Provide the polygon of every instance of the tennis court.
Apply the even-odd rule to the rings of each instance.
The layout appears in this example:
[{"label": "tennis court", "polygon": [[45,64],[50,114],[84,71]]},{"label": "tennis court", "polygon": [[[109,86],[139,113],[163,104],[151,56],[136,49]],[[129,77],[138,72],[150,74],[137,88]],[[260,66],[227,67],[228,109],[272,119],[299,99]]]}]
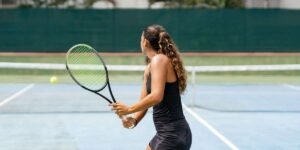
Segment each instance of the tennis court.
[{"label": "tennis court", "polygon": [[[65,73],[64,64],[48,64],[48,71],[44,63],[33,63],[36,65],[25,63],[21,65],[12,63],[2,68],[2,76],[0,88],[0,133],[0,147],[6,150],[29,149],[60,149],[64,150],[121,149],[144,149],[154,134],[155,130],[152,119],[151,109],[141,123],[134,129],[129,130],[122,127],[120,119],[111,111],[106,102],[96,95],[81,89]],[[242,69],[237,66],[228,71],[224,65],[222,70],[214,65],[213,68],[201,67],[193,78],[192,71],[189,75],[190,80],[188,89],[183,97],[185,115],[191,127],[193,135],[192,150],[205,149],[217,150],[222,149],[299,149],[300,145],[298,141],[299,137],[300,113],[300,84],[297,67],[290,71],[288,66],[283,66],[283,71],[265,71],[272,66],[262,66],[263,71],[251,71],[251,67],[242,72],[237,70]],[[131,104],[138,100],[142,79],[141,66],[122,66],[120,71],[117,65],[110,65],[112,89],[115,94],[116,99],[122,101],[127,104]],[[57,85],[48,83],[48,79],[53,73],[57,75],[60,81]],[[129,76],[127,77],[119,77],[120,74]],[[11,77],[16,78],[15,82]],[[42,66],[42,70],[37,67]],[[215,69],[211,74],[211,69]]]},{"label": "tennis court", "polygon": [[[153,111],[151,107],[142,121],[133,129],[124,128],[121,120],[110,108],[106,102],[114,99],[105,85],[109,85],[107,81],[108,76],[115,99],[128,105],[136,103],[139,99],[143,81],[143,73],[146,64],[153,55],[161,52],[168,56],[178,79],[185,82],[185,76],[181,61],[187,73],[187,89],[181,98],[183,110],[192,132],[192,143],[191,150],[300,150],[300,45],[299,41],[300,33],[300,3],[293,0],[93,0],[0,0],[0,150],[144,150],[156,132],[152,116]],[[96,95],[93,92],[101,87],[106,87]],[[73,51],[79,45],[84,48]],[[180,91],[184,85],[179,81]],[[177,94],[173,101],[179,102]],[[88,86],[84,89],[77,84]],[[108,98],[102,97],[99,93],[103,93]],[[180,112],[174,107],[174,113]],[[153,145],[163,145],[158,142]],[[99,59],[99,55],[105,60]]]}]

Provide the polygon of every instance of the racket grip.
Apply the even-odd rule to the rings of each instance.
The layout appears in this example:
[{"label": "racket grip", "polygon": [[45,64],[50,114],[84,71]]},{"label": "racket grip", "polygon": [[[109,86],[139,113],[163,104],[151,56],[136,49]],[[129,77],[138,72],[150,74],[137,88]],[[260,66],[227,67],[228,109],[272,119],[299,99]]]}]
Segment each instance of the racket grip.
[{"label": "racket grip", "polygon": [[121,116],[122,121],[126,121],[127,120],[127,116],[126,115],[122,115],[124,116]]},{"label": "racket grip", "polygon": [[[134,128],[136,125],[136,123],[132,122],[131,121],[131,126],[127,127],[130,129]],[[122,115],[124,116],[121,116],[122,121],[128,121],[127,117],[128,118],[126,115]]]}]

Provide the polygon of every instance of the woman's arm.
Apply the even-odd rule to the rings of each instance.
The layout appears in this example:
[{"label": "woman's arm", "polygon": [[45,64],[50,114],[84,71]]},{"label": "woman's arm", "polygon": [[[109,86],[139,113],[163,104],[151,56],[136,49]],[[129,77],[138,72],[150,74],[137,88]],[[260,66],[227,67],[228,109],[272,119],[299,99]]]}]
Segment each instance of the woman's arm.
[{"label": "woman's arm", "polygon": [[[148,65],[145,70],[144,73],[143,82],[140,98],[140,100],[144,100],[142,99],[147,96],[146,86],[147,78],[149,74],[149,70],[150,66],[149,68],[150,65]],[[135,120],[136,118],[136,124],[137,124],[142,120],[146,113],[148,109],[144,110],[142,110],[135,113],[134,118]]]},{"label": "woman's arm", "polygon": [[120,115],[126,115],[132,113],[134,113],[140,111],[144,111],[150,107],[151,107],[161,102],[161,101],[163,97],[165,85],[166,81],[168,60],[167,56],[161,55],[157,55],[152,58],[150,66],[151,78],[151,93],[145,97],[137,103],[129,107],[121,103],[116,103],[112,104],[113,108],[113,110],[116,110],[116,113]]},{"label": "woman's arm", "polygon": [[[146,113],[148,109],[140,111],[139,111],[134,114],[134,116],[129,116],[125,119],[122,119],[123,126],[126,128],[131,128],[137,126],[138,123],[142,120]],[[143,81],[140,97],[140,101],[141,100],[146,96],[147,96],[146,84],[148,75],[149,75],[149,66],[151,65],[148,65],[145,70],[144,72]],[[122,118],[121,115],[120,118]]]}]

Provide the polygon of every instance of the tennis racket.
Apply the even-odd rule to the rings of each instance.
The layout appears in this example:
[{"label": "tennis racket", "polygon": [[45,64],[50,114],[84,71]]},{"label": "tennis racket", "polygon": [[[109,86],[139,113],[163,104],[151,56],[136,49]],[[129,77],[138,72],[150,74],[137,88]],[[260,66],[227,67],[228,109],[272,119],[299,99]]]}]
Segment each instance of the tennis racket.
[{"label": "tennis racket", "polygon": [[[69,49],[66,55],[66,68],[71,77],[78,85],[84,89],[94,93],[100,96],[108,102],[111,103],[115,103],[116,101],[112,92],[110,84],[109,79],[108,71],[104,61],[95,49],[88,45],[84,44],[79,44],[75,45]],[[108,98],[99,92],[106,88],[104,87],[107,87],[111,97],[111,99]]]},{"label": "tennis racket", "polygon": [[[110,85],[108,71],[104,61],[95,49],[88,45],[84,44],[77,44],[69,49],[66,55],[66,68],[72,79],[80,86],[84,89],[94,93],[100,96],[108,102],[111,103],[115,103],[116,101],[112,92]],[[112,100],[111,100],[99,92],[106,88],[104,87],[108,87],[109,92]],[[127,120],[127,116],[121,116],[122,121]],[[132,121],[132,126],[128,128],[132,128],[135,126],[133,122]]]}]

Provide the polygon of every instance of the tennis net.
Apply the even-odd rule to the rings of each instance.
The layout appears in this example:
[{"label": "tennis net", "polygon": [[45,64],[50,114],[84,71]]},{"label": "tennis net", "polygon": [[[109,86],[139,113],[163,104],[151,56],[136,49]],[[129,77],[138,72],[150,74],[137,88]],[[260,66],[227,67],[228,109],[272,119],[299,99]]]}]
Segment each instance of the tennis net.
[{"label": "tennis net", "polygon": [[[188,87],[183,96],[183,102],[192,108],[223,112],[300,112],[300,64],[287,64],[283,65],[251,65],[219,66],[187,66],[188,76]],[[69,76],[65,68],[65,64],[43,63],[28,63],[0,62],[0,97],[0,113],[88,113],[111,112],[105,101],[95,94],[85,91],[75,84]],[[127,104],[132,104],[139,99],[139,92],[141,88],[143,73],[145,66],[123,65],[108,65],[112,89],[117,100],[119,100]],[[50,77],[54,75],[58,77],[59,82],[55,85],[49,83]],[[30,89],[17,96],[14,95],[29,86]],[[104,90],[104,95],[109,96],[108,92]],[[1,105],[5,101],[9,101]]]}]

